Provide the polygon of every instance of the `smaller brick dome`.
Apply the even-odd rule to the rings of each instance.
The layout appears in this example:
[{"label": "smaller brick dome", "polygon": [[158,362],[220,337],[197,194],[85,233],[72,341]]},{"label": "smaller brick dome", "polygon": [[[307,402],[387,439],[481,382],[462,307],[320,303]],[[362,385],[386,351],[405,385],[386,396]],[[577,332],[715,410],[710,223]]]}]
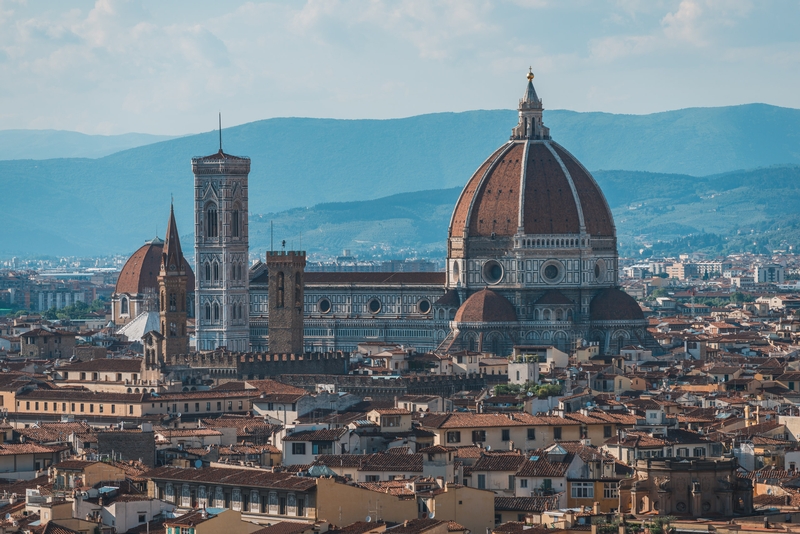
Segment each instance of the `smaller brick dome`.
[{"label": "smaller brick dome", "polygon": [[644,315],[641,308],[634,298],[618,288],[608,288],[603,290],[595,296],[590,305],[590,319],[593,321],[640,321],[644,320]]},{"label": "smaller brick dome", "polygon": [[516,322],[517,318],[515,310],[512,304],[504,297],[493,291],[488,289],[484,289],[473,294],[463,303],[456,313],[454,321],[459,322]]},{"label": "smaller brick dome", "polygon": [[[141,247],[129,258],[121,271],[116,284],[115,293],[139,294],[144,292],[147,288],[157,289],[164,241],[156,237]],[[184,267],[187,277],[187,292],[194,292],[195,286],[195,279],[194,274],[184,258]]]}]

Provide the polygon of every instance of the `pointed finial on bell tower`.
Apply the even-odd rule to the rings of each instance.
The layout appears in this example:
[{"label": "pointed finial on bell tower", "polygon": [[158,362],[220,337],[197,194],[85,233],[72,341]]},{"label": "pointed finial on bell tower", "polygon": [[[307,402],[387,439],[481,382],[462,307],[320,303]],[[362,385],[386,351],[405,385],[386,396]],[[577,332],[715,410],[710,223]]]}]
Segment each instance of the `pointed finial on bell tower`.
[{"label": "pointed finial on bell tower", "polygon": [[219,153],[222,154],[223,152],[222,142],[221,123],[221,110],[218,115],[219,123]]}]

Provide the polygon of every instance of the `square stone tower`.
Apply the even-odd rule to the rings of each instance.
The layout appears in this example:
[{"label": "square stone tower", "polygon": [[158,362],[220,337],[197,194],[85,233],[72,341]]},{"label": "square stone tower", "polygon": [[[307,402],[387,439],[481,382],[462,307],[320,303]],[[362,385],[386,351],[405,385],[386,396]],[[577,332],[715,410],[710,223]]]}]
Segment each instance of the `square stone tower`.
[{"label": "square stone tower", "polygon": [[304,350],[304,273],[306,262],[306,255],[304,251],[279,251],[266,253],[266,263],[269,275],[268,289],[269,299],[269,317],[268,321],[269,339],[269,352],[275,354],[302,354]]},{"label": "square stone tower", "polygon": [[210,351],[224,346],[231,351],[247,352],[250,348],[249,301],[248,177],[250,169],[250,158],[227,155],[221,148],[218,153],[204,157],[192,158],[195,190],[196,328],[197,350]]}]

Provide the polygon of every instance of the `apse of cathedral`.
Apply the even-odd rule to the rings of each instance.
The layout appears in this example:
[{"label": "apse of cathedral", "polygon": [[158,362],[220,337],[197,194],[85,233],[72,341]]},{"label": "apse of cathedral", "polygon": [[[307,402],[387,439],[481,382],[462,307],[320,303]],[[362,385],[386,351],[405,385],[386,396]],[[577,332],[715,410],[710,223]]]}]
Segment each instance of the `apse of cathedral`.
[{"label": "apse of cathedral", "polygon": [[[248,189],[249,159],[220,152],[192,160],[195,198],[195,276],[183,259],[183,279],[173,282],[175,288],[186,281],[189,315],[195,318],[196,350],[275,353],[354,351],[363,342],[397,343],[421,351],[476,351],[507,355],[518,345],[553,346],[566,351],[579,342],[598,342],[605,353],[617,353],[622,346],[634,343],[658,350],[647,334],[645,317],[635,300],[617,287],[618,263],[616,231],[609,205],[594,178],[574,156],[552,139],[543,121],[543,106],[529,74],[510,139],[488,156],[467,181],[453,210],[447,238],[446,271],[412,273],[304,272],[305,252],[297,251],[272,252],[248,268]],[[155,323],[159,284],[157,259],[165,244],[153,240],[137,251],[124,267],[113,298],[114,321],[130,339],[151,330],[169,331],[169,325]]]}]

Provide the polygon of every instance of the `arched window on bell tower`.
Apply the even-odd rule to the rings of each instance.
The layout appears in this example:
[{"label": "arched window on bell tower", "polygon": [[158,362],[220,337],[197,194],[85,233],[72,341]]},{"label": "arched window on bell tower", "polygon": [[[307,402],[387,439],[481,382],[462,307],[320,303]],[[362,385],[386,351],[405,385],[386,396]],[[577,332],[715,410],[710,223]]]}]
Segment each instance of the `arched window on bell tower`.
[{"label": "arched window on bell tower", "polygon": [[280,308],[284,307],[284,286],[285,288],[284,279],[284,272],[279,272],[277,276],[277,282],[276,307]]},{"label": "arched window on bell tower", "polygon": [[231,215],[231,233],[232,237],[240,237],[240,213],[238,204],[233,207]]},{"label": "arched window on bell tower", "polygon": [[217,208],[215,204],[209,204],[206,211],[206,237],[210,238],[214,238],[218,237],[218,219]]}]

